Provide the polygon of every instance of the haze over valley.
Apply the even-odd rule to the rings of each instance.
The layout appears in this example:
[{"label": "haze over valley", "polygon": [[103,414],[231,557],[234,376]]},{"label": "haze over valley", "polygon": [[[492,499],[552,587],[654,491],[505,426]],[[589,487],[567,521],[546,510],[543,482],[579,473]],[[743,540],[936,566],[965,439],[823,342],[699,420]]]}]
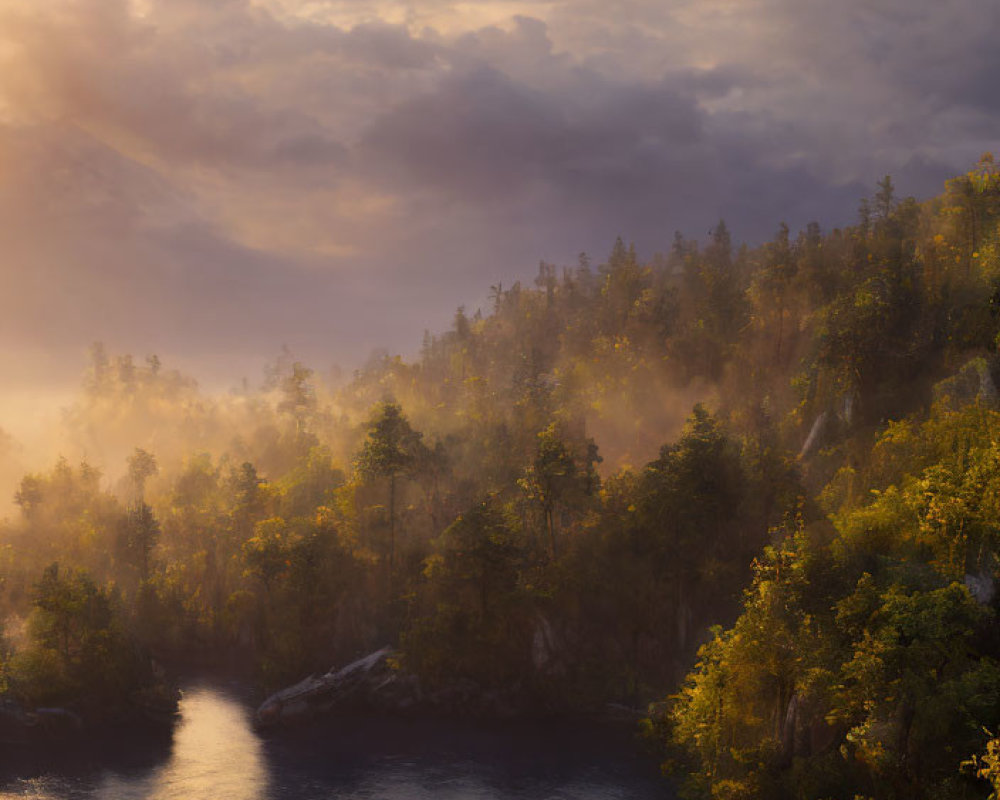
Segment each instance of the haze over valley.
[{"label": "haze over valley", "polygon": [[0,797],[349,797],[678,797],[695,800],[966,800],[1000,793],[1000,449],[1000,105],[995,96],[1000,8],[977,2],[743,0],[394,2],[335,0],[0,0]]}]

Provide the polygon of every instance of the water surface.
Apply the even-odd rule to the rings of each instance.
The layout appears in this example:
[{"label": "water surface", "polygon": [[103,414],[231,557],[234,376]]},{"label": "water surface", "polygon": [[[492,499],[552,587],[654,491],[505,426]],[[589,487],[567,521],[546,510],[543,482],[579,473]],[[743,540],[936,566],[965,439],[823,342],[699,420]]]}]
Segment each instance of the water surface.
[{"label": "water surface", "polygon": [[74,754],[38,753],[7,748],[0,755],[0,799],[13,798],[104,800],[278,800],[328,800],[334,798],[370,798],[374,800],[459,800],[592,800],[672,798],[653,765],[637,753],[629,731],[590,724],[556,723],[480,723],[430,720],[343,717],[295,731],[261,737],[250,725],[250,709],[237,693],[217,686],[194,686],[183,692],[181,718],[172,738],[161,742],[101,742]]}]

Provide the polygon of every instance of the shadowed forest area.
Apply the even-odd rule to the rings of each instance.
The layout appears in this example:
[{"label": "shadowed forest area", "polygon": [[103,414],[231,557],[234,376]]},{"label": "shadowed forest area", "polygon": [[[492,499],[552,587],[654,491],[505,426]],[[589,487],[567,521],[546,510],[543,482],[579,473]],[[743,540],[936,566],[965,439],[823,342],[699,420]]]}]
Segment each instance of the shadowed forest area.
[{"label": "shadowed forest area", "polygon": [[[414,361],[377,353],[347,381],[331,381],[284,351],[259,385],[213,396],[153,355],[143,360],[94,345],[80,393],[59,422],[62,458],[12,485],[17,510],[0,525],[0,608],[5,622],[1,677],[5,695],[27,707],[67,707],[87,719],[115,720],[127,705],[165,692],[161,671],[240,661],[268,691],[391,644],[426,692],[462,685],[512,713],[602,712],[610,702],[649,713],[642,729],[686,797],[701,798],[974,798],[1000,790],[1000,638],[995,620],[1000,547],[1000,169],[988,155],[928,202],[897,198],[888,176],[861,206],[857,225],[835,230],[778,227],[773,239],[755,248],[734,244],[721,221],[705,243],[677,235],[669,252],[644,261],[620,238],[603,261],[582,255],[573,268],[541,263],[533,285],[491,286],[489,309],[456,312],[450,331],[427,335]],[[14,458],[16,442],[0,436],[0,458]]]}]

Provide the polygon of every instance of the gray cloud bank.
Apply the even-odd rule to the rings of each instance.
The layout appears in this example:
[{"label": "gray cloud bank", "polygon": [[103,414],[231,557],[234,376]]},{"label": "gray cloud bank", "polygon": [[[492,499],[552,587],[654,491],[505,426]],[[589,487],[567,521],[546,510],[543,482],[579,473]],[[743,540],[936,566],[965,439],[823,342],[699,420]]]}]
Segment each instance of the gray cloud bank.
[{"label": "gray cloud bank", "polygon": [[723,216],[738,238],[766,239],[783,219],[795,228],[815,219],[827,226],[850,222],[858,200],[887,171],[903,192],[927,196],[997,143],[1000,6],[975,0],[939,4],[912,0],[731,0],[400,3],[197,0],[4,0],[0,5],[0,240],[5,291],[0,296],[0,368],[28,375],[79,363],[87,343],[100,338],[116,348],[206,364],[230,380],[286,343],[314,363],[359,362],[370,347],[411,348],[424,328],[440,329],[458,303],[478,301],[492,282],[530,276],[539,258],[569,264],[582,249],[602,258],[619,232],[647,254],[668,247],[675,229],[699,239]]}]

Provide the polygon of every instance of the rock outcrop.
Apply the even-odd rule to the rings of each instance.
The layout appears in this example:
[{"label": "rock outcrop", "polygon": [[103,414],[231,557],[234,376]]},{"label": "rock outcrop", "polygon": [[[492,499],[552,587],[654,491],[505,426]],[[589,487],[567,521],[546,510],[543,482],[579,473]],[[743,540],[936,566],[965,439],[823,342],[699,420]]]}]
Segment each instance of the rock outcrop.
[{"label": "rock outcrop", "polygon": [[333,669],[320,676],[313,675],[268,697],[255,712],[255,723],[262,728],[276,727],[303,722],[339,711],[363,711],[381,713],[402,714],[419,712],[454,717],[514,718],[540,710],[530,700],[522,685],[518,684],[498,689],[487,689],[472,680],[459,678],[447,685],[424,691],[416,675],[399,668],[393,658],[398,654],[390,647],[384,647],[339,669]]},{"label": "rock outcrop", "polygon": [[969,590],[975,600],[982,605],[987,605],[991,603],[995,595],[996,591],[995,581],[993,576],[989,572],[984,570],[976,574],[966,574],[964,578],[964,584]]},{"label": "rock outcrop", "polygon": [[268,697],[255,713],[258,726],[265,727],[306,720],[331,711],[336,708],[347,709],[371,708],[404,709],[415,705],[421,698],[419,684],[415,677],[393,668],[390,660],[396,653],[391,647],[384,647],[337,670],[332,669],[323,675],[309,677]]},{"label": "rock outcrop", "polygon": [[975,402],[979,402],[990,408],[996,408],[998,404],[998,393],[994,377],[997,366],[995,358],[978,357],[969,361],[952,376],[934,385],[933,392],[934,401],[956,410]]}]

